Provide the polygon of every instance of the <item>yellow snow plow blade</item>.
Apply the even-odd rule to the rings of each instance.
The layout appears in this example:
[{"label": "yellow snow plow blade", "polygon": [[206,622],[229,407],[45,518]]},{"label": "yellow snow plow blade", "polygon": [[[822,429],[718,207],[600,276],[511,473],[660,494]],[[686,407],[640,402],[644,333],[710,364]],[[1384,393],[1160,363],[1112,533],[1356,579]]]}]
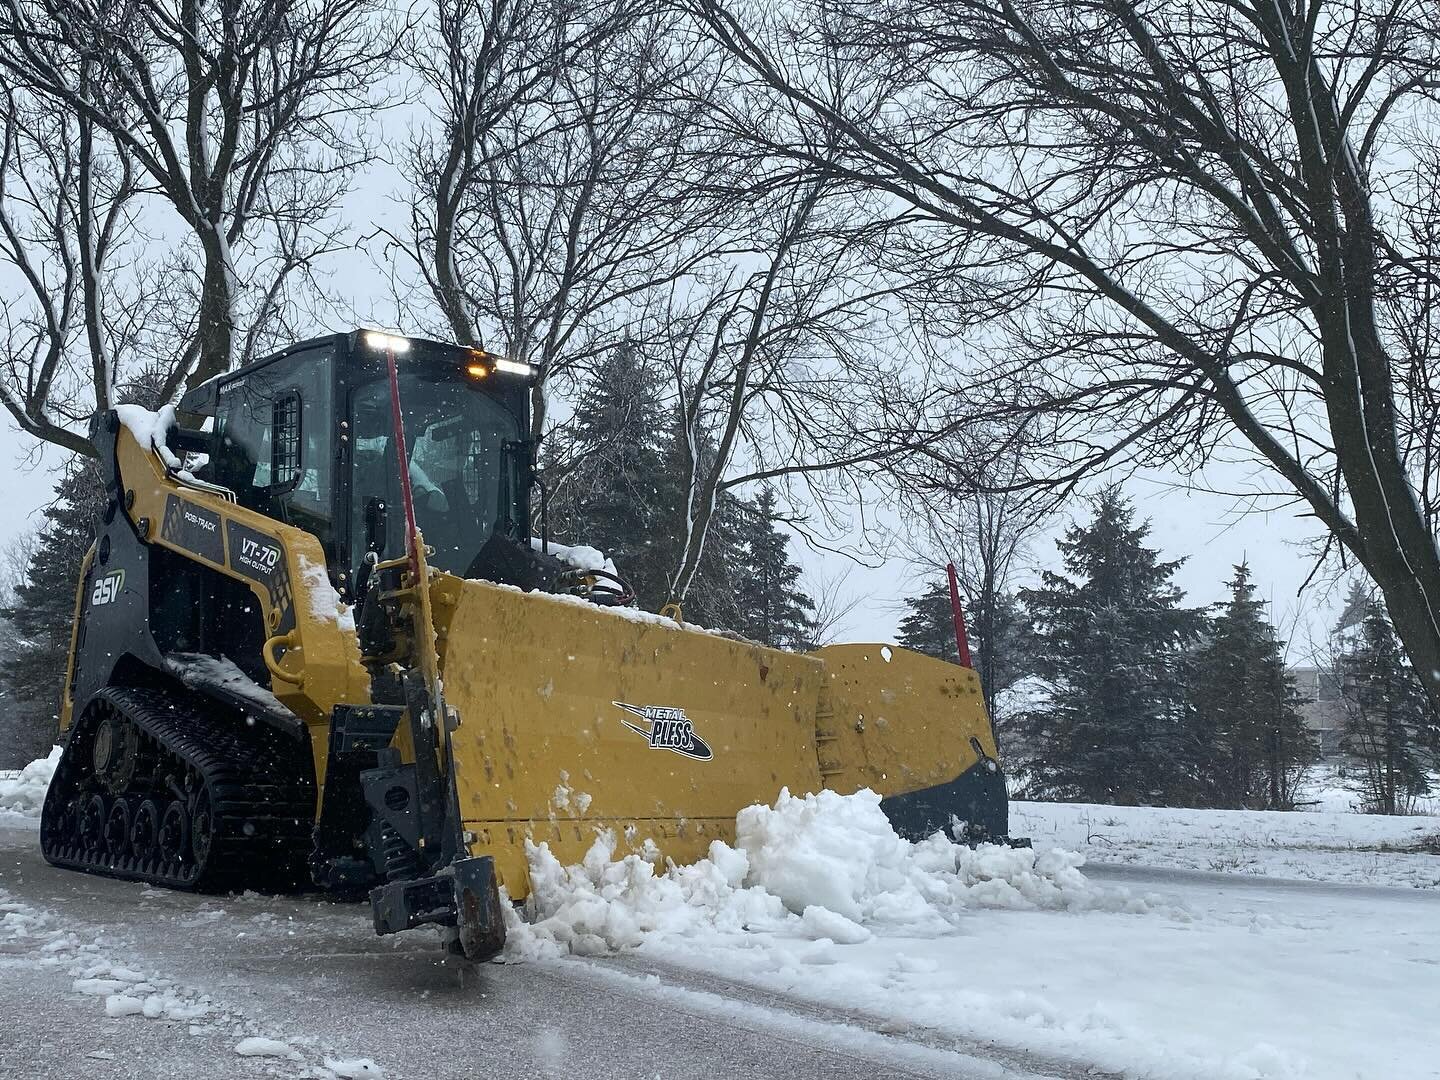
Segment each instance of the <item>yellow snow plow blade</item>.
[{"label": "yellow snow plow blade", "polygon": [[889,646],[837,645],[803,656],[676,625],[668,619],[437,574],[432,591],[446,700],[460,718],[452,738],[456,791],[470,855],[492,855],[499,881],[516,900],[529,893],[524,841],[547,842],[562,863],[579,862],[601,829],[614,830],[620,851],[641,849],[647,839],[677,863],[700,858],[714,839],[733,841],[736,812],[749,804],[773,802],[782,787],[798,792],[871,788],[882,794],[898,830],[917,835],[963,821],[973,837],[1005,835],[1006,803],[991,728],[973,671]]}]

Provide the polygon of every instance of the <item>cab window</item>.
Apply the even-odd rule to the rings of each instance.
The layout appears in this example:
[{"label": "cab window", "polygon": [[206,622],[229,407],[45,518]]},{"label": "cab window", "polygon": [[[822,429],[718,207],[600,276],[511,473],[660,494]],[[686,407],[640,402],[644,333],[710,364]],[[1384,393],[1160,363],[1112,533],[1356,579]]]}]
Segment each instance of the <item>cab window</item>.
[{"label": "cab window", "polygon": [[217,453],[212,463],[214,480],[235,492],[238,504],[315,534],[329,550],[333,535],[332,509],[334,488],[333,405],[331,386],[335,348],[331,346],[297,353],[242,374],[220,387],[216,424]]}]

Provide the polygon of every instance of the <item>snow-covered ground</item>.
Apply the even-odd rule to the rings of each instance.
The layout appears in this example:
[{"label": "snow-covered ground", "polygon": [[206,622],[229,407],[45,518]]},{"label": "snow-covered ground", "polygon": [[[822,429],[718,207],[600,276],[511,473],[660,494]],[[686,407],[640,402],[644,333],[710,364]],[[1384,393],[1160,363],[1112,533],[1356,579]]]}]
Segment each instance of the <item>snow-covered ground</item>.
[{"label": "snow-covered ground", "polygon": [[1440,857],[1415,850],[1440,845],[1440,816],[1385,817],[1330,811],[1299,813],[1172,809],[1015,801],[1011,807],[1011,834],[1032,837],[1037,847],[1057,846],[1082,853],[1093,864],[1120,863],[1331,882],[1440,888]]},{"label": "snow-covered ground", "polygon": [[[742,812],[735,849],[716,843],[708,860],[660,871],[638,855],[616,860],[603,840],[579,867],[561,868],[543,847],[531,852],[535,887],[528,924],[512,926],[509,960],[626,949],[669,965],[715,972],[770,990],[887,1018],[902,1029],[920,1028],[1143,1077],[1314,1080],[1439,1076],[1428,1004],[1440,999],[1440,895],[1416,890],[1367,890],[1213,877],[1174,880],[1142,892],[1098,883],[1082,873],[1083,856],[1056,849],[1051,839],[1076,836],[1088,814],[1125,822],[1135,852],[1194,846],[1198,864],[1229,843],[1248,849],[1307,837],[1300,825],[1266,823],[1263,813],[1216,821],[1194,813],[1021,805],[1022,820],[1036,826],[1037,850],[967,849],[937,837],[916,846],[894,837],[874,797],[824,794]],[[1360,818],[1349,825],[1302,817],[1352,841],[1401,839],[1406,825]],[[1416,856],[1436,873],[1440,857]]]},{"label": "snow-covered ground", "polygon": [[[1350,767],[1352,774],[1350,779],[1345,778],[1345,767],[1331,763],[1324,763],[1312,767],[1301,785],[1299,797],[1304,809],[1315,811],[1354,812],[1360,810],[1360,799],[1355,789],[1353,775],[1354,766]],[[1429,778],[1431,794],[1416,798],[1414,812],[1419,815],[1440,816],[1440,774],[1431,774]]]},{"label": "snow-covered ground", "polygon": [[[1055,1062],[1066,1075],[1091,1069],[1152,1080],[1419,1080],[1440,1077],[1431,1014],[1440,986],[1440,856],[1383,851],[1417,843],[1440,824],[1437,818],[1388,819],[1330,812],[1277,814],[1016,803],[1012,831],[1035,837],[1035,850],[958,846],[939,836],[915,845],[894,836],[874,795],[821,793],[749,808],[738,815],[736,845],[713,844],[708,858],[685,868],[619,850],[602,835],[581,866],[561,867],[543,846],[531,850],[534,891],[523,920],[514,918],[504,961],[573,970],[581,962],[610,980],[637,979],[635,965],[660,973],[654,993],[684,995],[665,975],[679,968],[807,1002],[839,1017],[868,1016],[880,1029],[912,1039]],[[220,1005],[180,985],[63,947],[54,958],[112,1008],[148,1014]],[[25,777],[0,780],[0,806],[33,817],[43,791],[42,764]],[[34,957],[52,932],[21,904],[0,919]],[[248,1052],[281,1051],[251,1030]],[[1084,871],[1085,860],[1129,864],[1121,870]],[[1408,886],[1365,889],[1355,882]]]}]

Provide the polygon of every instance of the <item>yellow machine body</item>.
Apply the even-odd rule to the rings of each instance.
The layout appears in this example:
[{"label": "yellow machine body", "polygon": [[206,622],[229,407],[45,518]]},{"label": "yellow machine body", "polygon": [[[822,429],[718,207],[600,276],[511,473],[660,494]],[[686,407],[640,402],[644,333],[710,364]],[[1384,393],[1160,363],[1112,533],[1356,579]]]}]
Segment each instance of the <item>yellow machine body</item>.
[{"label": "yellow machine body", "polygon": [[[111,714],[128,709],[154,738],[176,739],[164,716],[149,712],[155,680],[129,672],[118,694],[108,665],[125,640],[150,640],[144,624],[164,593],[163,568],[172,555],[248,589],[243,604],[197,618],[257,618],[268,685],[291,737],[309,741],[303,791],[314,777],[316,851],[334,800],[353,821],[364,784],[407,770],[443,779],[453,830],[446,833],[447,856],[477,879],[432,874],[411,888],[387,865],[390,884],[371,895],[381,933],[438,920],[425,914],[438,886],[464,928],[467,904],[498,882],[515,901],[528,895],[527,843],[546,843],[563,863],[579,862],[602,830],[611,830],[622,853],[652,844],[680,864],[703,856],[713,840],[733,841],[736,813],[754,803],[772,803],[780,792],[876,790],[898,830],[913,835],[964,824],[966,838],[1003,838],[1007,823],[1004,786],[991,725],[975,671],[884,644],[835,645],[798,655],[629,609],[607,608],[573,596],[533,592],[426,569],[423,550],[385,596],[410,620],[391,657],[364,654],[351,612],[339,604],[321,544],[312,534],[236,504],[225,492],[182,476],[110,414],[115,476],[106,534],[155,571],[124,575],[106,537],[89,553],[76,599],[75,635],[62,710],[62,730],[88,716],[73,770],[75,790],[99,791],[83,774],[121,732]],[[42,836],[62,865],[115,873],[82,850],[86,808],[104,793],[48,809]],[[372,700],[372,674],[423,672],[425,707]],[[391,718],[379,744],[365,744],[336,717],[371,723],[381,713]],[[504,936],[492,911],[483,942],[465,945],[467,956],[491,955]],[[120,645],[85,651],[86,624],[98,621]],[[328,776],[358,745],[372,764]],[[138,861],[121,875],[155,880],[152,864]],[[150,667],[162,674],[173,658],[151,646]],[[132,622],[104,620],[127,604]],[[422,761],[416,759],[417,738],[433,744]],[[244,851],[244,835],[235,834],[226,851]],[[89,658],[78,695],[76,663]],[[108,776],[128,765],[112,754]],[[142,553],[158,548],[170,553],[157,562]],[[166,873],[184,883],[181,861]],[[399,574],[406,560],[379,564]],[[239,872],[216,880],[245,881]]]},{"label": "yellow machine body", "polygon": [[[613,830],[623,851],[652,840],[666,856],[682,863],[702,856],[712,839],[734,840],[735,814],[747,805],[772,802],[783,787],[795,793],[869,788],[886,797],[934,788],[999,758],[975,671],[885,644],[845,644],[796,655],[628,609],[612,610],[569,597],[538,594],[431,571],[430,597],[445,698],[460,722],[452,735],[456,788],[471,855],[492,855],[501,884],[518,900],[528,893],[525,842],[547,843],[562,862],[579,861],[602,828]],[[147,525],[148,539],[248,584],[268,629],[273,694],[308,727],[322,808],[330,717],[336,705],[367,705],[370,687],[352,623],[336,616],[334,590],[323,575],[324,555],[314,536],[234,504],[217,494],[184,486],[168,473],[160,459],[122,428],[116,449],[134,520]],[[231,521],[271,538],[282,552],[283,571],[270,586],[239,572],[244,553],[230,549]],[[711,751],[704,761],[646,738],[653,723],[622,707],[675,711]],[[199,511],[220,521],[220,544],[204,555],[164,522]],[[61,723],[68,726],[72,703],[66,695]]]}]

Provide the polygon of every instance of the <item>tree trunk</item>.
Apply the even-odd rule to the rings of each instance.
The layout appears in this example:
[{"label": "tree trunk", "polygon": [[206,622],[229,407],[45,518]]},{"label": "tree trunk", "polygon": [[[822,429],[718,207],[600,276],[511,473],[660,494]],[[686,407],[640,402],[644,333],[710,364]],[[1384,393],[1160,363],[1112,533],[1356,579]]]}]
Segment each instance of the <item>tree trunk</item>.
[{"label": "tree trunk", "polygon": [[185,384],[188,391],[215,377],[230,370],[233,358],[235,279],[229,247],[218,226],[201,235],[205,261],[199,310],[198,359]]}]

